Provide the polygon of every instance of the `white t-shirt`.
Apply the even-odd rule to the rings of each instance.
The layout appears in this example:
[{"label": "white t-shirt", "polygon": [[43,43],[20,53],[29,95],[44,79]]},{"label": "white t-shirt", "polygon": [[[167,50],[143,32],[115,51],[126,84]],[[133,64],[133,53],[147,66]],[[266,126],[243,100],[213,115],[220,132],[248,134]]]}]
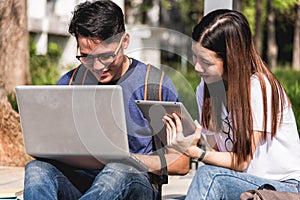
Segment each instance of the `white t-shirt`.
[{"label": "white t-shirt", "polygon": [[[245,172],[254,175],[268,179],[280,181],[290,179],[295,179],[300,181],[300,142],[294,115],[291,106],[285,105],[283,112],[282,124],[278,128],[276,136],[271,141],[271,120],[267,120],[267,130],[268,132],[266,141],[261,139],[257,147],[252,160]],[[262,94],[259,81],[257,77],[254,74],[251,78],[251,104],[254,130],[259,131],[263,131],[263,111]],[[231,151],[230,140],[228,137],[228,131],[225,127],[226,130],[219,133],[214,133],[207,130],[203,130],[203,133],[207,135],[214,135],[219,151]],[[201,118],[203,99],[203,92],[204,82],[201,82],[197,88],[196,94],[199,111],[200,121],[201,123]],[[271,87],[269,82],[265,78],[267,93],[268,119],[271,119]],[[223,108],[221,117],[226,122],[228,114],[224,106]],[[231,119],[227,120],[231,123]],[[231,139],[232,135],[230,135]]]}]

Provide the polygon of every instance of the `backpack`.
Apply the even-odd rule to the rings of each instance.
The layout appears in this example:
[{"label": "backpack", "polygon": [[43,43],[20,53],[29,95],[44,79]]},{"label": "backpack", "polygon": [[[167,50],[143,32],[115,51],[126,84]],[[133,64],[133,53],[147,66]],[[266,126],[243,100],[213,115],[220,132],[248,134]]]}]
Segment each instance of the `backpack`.
[{"label": "backpack", "polygon": [[[160,200],[162,195],[162,185],[168,183],[168,173],[166,160],[164,155],[165,153],[166,140],[166,136],[163,131],[161,131],[158,133],[153,134],[152,139],[153,145],[153,149],[159,157],[161,162],[162,169],[161,170],[161,175],[157,175],[152,173],[148,173],[150,177],[152,183],[153,183],[157,184],[159,193],[157,199],[158,200]],[[164,71],[160,70],[153,66],[149,64],[148,64],[145,78],[144,91],[144,100],[149,100],[162,101],[162,87],[164,76]]]},{"label": "backpack", "polygon": [[243,200],[299,200],[300,198],[300,193],[291,192],[277,191],[276,191],[275,187],[269,184],[265,184],[261,186],[256,190],[249,190],[244,192],[240,195],[240,199]]},{"label": "backpack", "polygon": [[[162,192],[162,185],[168,183],[168,173],[166,160],[164,155],[165,153],[166,140],[166,136],[163,131],[158,133],[152,134],[153,151],[159,156],[161,163],[162,168],[161,171],[161,175],[154,174],[150,172],[148,172],[151,182],[151,183],[156,185],[158,192],[157,200],[161,200]],[[148,63],[144,84],[144,100],[149,100],[162,101],[162,88],[163,80],[165,75],[163,71],[155,67]],[[69,85],[92,85],[98,83],[98,80],[90,73],[89,73],[88,69],[79,65],[74,71],[71,76],[69,83]],[[76,79],[74,79],[76,75]]]}]

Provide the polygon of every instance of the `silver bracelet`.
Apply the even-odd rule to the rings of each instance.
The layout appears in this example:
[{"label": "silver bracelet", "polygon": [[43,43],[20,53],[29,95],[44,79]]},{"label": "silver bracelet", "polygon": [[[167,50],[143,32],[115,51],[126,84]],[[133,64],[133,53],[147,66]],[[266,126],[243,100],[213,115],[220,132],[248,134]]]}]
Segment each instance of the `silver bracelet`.
[{"label": "silver bracelet", "polygon": [[198,161],[202,161],[206,154],[206,151],[204,149],[203,151],[198,159]]}]

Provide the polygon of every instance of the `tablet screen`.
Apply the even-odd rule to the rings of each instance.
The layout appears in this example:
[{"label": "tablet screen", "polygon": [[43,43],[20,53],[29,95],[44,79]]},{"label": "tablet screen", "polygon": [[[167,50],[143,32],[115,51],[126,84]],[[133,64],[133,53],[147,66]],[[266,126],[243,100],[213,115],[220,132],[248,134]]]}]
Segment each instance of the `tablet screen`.
[{"label": "tablet screen", "polygon": [[154,131],[154,133],[157,133],[163,129],[165,129],[163,120],[162,119],[164,115],[172,115],[172,113],[176,113],[181,119],[182,124],[183,128],[183,134],[186,136],[194,133],[194,132],[196,128],[194,121],[189,113],[185,107],[181,102],[177,102],[157,101],[152,101],[136,100],[135,102],[140,109],[144,116],[149,122],[151,126]]}]

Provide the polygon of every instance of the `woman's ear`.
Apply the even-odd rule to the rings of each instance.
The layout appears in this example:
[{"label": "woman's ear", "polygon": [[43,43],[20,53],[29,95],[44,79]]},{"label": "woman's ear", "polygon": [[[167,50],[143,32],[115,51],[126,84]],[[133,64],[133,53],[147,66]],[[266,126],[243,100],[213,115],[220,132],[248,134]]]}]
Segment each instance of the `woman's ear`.
[{"label": "woman's ear", "polygon": [[123,49],[127,49],[129,45],[130,41],[130,35],[127,33],[126,32],[124,37],[122,47],[123,45]]}]

